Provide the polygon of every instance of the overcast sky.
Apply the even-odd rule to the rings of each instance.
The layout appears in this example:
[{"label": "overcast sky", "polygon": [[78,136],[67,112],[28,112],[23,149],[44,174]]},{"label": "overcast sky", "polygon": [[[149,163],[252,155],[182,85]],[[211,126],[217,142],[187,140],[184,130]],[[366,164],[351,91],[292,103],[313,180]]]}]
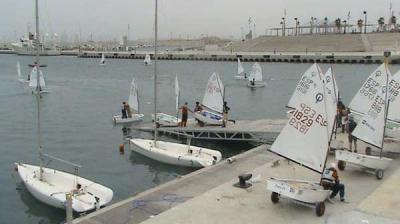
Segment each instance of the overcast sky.
[{"label": "overcast sky", "polygon": [[[266,0],[159,0],[159,33],[162,38],[195,36],[206,35],[214,35],[224,37],[233,36],[239,38],[241,34],[241,26],[247,33],[249,15],[255,23],[257,34],[264,34],[266,28],[277,27],[286,8],[287,23],[293,23],[293,18],[298,17],[302,24],[309,21],[311,16],[323,19],[326,15],[331,21],[338,17],[346,20],[349,10],[352,22],[363,17],[362,10],[368,10],[368,22],[376,22],[377,18],[381,16],[388,17],[391,1],[395,15],[399,18],[400,2],[391,0],[280,0],[276,1]],[[40,0],[41,30],[50,33],[67,33],[70,39],[81,32],[83,38],[87,38],[93,33],[93,39],[119,39],[127,33],[128,24],[130,24],[130,39],[147,38],[153,36],[154,12],[154,0]],[[7,40],[14,40],[26,34],[28,23],[34,31],[34,0],[0,0],[0,39]]]}]

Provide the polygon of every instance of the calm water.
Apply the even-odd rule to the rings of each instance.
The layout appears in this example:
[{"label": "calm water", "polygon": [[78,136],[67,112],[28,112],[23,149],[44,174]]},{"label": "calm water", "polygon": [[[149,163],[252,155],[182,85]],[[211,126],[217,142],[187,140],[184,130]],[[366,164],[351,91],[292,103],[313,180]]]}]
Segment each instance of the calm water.
[{"label": "calm water", "polygon": [[[82,165],[80,175],[110,187],[114,190],[114,202],[119,201],[129,196],[193,171],[192,169],[182,168],[162,164],[128,151],[123,155],[118,154],[118,145],[122,143],[126,135],[151,138],[151,134],[125,130],[118,126],[113,126],[111,119],[112,115],[118,112],[121,101],[126,100],[131,80],[134,77],[139,85],[140,106],[148,121],[153,108],[153,66],[145,67],[140,60],[109,60],[104,67],[98,66],[98,59],[79,59],[75,57],[43,57],[41,61],[49,66],[43,70],[50,92],[42,98],[42,129],[44,150],[51,154]],[[24,65],[32,62],[34,58],[11,55],[0,55],[0,223],[61,223],[64,219],[64,211],[52,208],[41,203],[34,199],[21,184],[17,183],[12,175],[12,162],[19,161],[37,164],[36,141],[37,116],[35,99],[27,88],[16,80],[16,62],[20,61],[23,75],[29,74],[30,68]],[[302,72],[306,70],[309,64],[262,63],[264,78],[269,79],[267,88],[249,90],[244,82],[232,79],[236,69],[236,62],[160,61],[159,66],[159,111],[174,114],[174,77],[178,74],[181,87],[181,102],[188,101],[192,107],[196,100],[201,100],[207,80],[213,71],[219,72],[226,87],[226,99],[231,108],[230,118],[237,119],[278,118],[284,117],[285,106]],[[334,68],[343,101],[347,104],[363,81],[376,67],[376,65],[335,65]],[[197,141],[193,143],[221,150],[225,158],[252,147],[248,144],[234,144]],[[244,63],[245,70],[250,70],[251,63]],[[55,167],[68,170],[67,167],[52,163]],[[397,71],[400,67],[392,67],[392,72]],[[328,65],[322,65],[324,71]]]}]

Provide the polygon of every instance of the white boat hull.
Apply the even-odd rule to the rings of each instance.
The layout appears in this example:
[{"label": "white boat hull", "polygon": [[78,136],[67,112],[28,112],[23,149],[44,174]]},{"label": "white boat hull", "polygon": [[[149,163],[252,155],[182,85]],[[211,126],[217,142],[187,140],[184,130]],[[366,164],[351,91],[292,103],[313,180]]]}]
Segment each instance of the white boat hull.
[{"label": "white boat hull", "polygon": [[[34,47],[28,46],[19,46],[18,44],[14,44],[12,45],[14,52],[18,55],[27,55],[32,56],[36,55],[36,51]],[[40,48],[39,52],[40,56],[57,56],[61,55],[61,50],[55,49],[46,49]]]},{"label": "white boat hull", "polygon": [[189,167],[193,167],[198,168],[210,166],[218,162],[222,159],[222,155],[219,151],[193,146],[176,143],[161,141],[157,141],[156,145],[155,147],[154,140],[138,139],[130,139],[130,149],[135,152],[147,157],[163,163],[180,166]]},{"label": "white boat hull", "polygon": [[[169,127],[177,127],[181,121],[182,120],[174,116],[163,113],[157,113],[157,121],[160,126]],[[154,122],[154,114],[152,114],[152,119]]]},{"label": "white boat hull", "polygon": [[248,82],[247,86],[253,88],[260,88],[266,86],[266,82],[257,82],[257,80],[254,84],[254,85],[250,82]]},{"label": "white boat hull", "polygon": [[144,114],[132,114],[132,117],[130,118],[126,118],[122,119],[122,115],[117,115],[113,116],[113,120],[115,124],[124,124],[136,122],[141,121],[143,120]]},{"label": "white boat hull", "polygon": [[243,75],[236,75],[233,77],[237,80],[247,80],[247,78]]},{"label": "white boat hull", "polygon": [[390,164],[392,160],[392,159],[387,158],[361,154],[355,153],[350,152],[346,150],[336,150],[335,153],[335,157],[337,161],[343,161],[360,167],[375,170],[385,170]]},{"label": "white boat hull", "polygon": [[212,125],[222,125],[223,123],[223,116],[220,114],[209,111],[204,110],[202,111],[193,113],[193,116],[205,124]]},{"label": "white boat hull", "polygon": [[[19,163],[14,163],[19,176],[28,190],[35,198],[44,203],[57,208],[65,209],[66,201],[66,193],[71,193],[76,187],[77,182],[82,186],[80,190],[72,194],[72,207],[73,211],[80,213],[94,210],[98,207],[102,207],[108,204],[113,199],[113,192],[111,189],[89,180],[64,172],[48,168],[43,168],[43,180],[39,179],[40,168],[37,166]],[[99,199],[98,205],[96,205],[96,197]]]},{"label": "white boat hull", "polygon": [[296,180],[278,179],[272,178],[267,179],[267,190],[278,193],[278,194],[286,197],[290,199],[298,201],[309,204],[315,204],[319,202],[323,202],[327,199],[331,192],[330,190],[324,190],[323,187],[316,183],[310,182],[308,181]]}]

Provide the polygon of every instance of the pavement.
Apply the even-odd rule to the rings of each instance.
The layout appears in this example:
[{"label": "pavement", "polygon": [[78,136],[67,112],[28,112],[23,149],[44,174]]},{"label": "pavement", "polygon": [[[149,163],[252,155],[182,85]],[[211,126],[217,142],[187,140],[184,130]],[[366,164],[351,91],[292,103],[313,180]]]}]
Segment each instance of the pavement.
[{"label": "pavement", "polygon": [[[271,223],[287,224],[298,223],[321,223],[334,224],[338,223],[383,224],[400,223],[400,214],[398,210],[400,202],[400,195],[397,191],[400,184],[400,169],[399,158],[394,158],[382,180],[377,180],[374,173],[369,173],[348,164],[345,170],[339,172],[340,180],[346,187],[346,202],[340,202],[338,195],[332,202],[325,202],[326,210],[323,216],[317,217],[313,208],[303,206],[288,200],[281,199],[279,203],[273,204],[270,198],[271,192],[266,191],[266,178],[271,177],[319,181],[320,175],[310,170],[281,158],[267,151],[267,146],[261,146],[237,156],[233,162],[224,161],[214,166],[199,170],[184,177],[167,183],[111,206],[77,220],[73,223],[99,224],[108,223],[134,223],[157,224],[163,223],[186,224],[216,224],[224,223],[237,224],[248,223],[252,224]],[[236,188],[232,185],[238,181],[237,174],[252,173],[251,187],[247,189]],[[359,151],[363,152],[366,145],[359,141]],[[338,134],[338,140],[346,140],[346,135]],[[330,154],[328,158],[328,164],[334,160],[334,154]],[[346,142],[343,146],[348,147]]]}]

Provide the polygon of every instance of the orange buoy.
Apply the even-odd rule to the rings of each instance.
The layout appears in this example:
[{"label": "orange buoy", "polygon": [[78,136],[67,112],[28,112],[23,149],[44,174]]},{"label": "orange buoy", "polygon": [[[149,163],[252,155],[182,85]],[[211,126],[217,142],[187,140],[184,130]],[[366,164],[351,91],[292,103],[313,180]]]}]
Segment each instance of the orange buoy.
[{"label": "orange buoy", "polygon": [[119,151],[121,155],[124,154],[124,144],[120,144],[119,147]]}]

